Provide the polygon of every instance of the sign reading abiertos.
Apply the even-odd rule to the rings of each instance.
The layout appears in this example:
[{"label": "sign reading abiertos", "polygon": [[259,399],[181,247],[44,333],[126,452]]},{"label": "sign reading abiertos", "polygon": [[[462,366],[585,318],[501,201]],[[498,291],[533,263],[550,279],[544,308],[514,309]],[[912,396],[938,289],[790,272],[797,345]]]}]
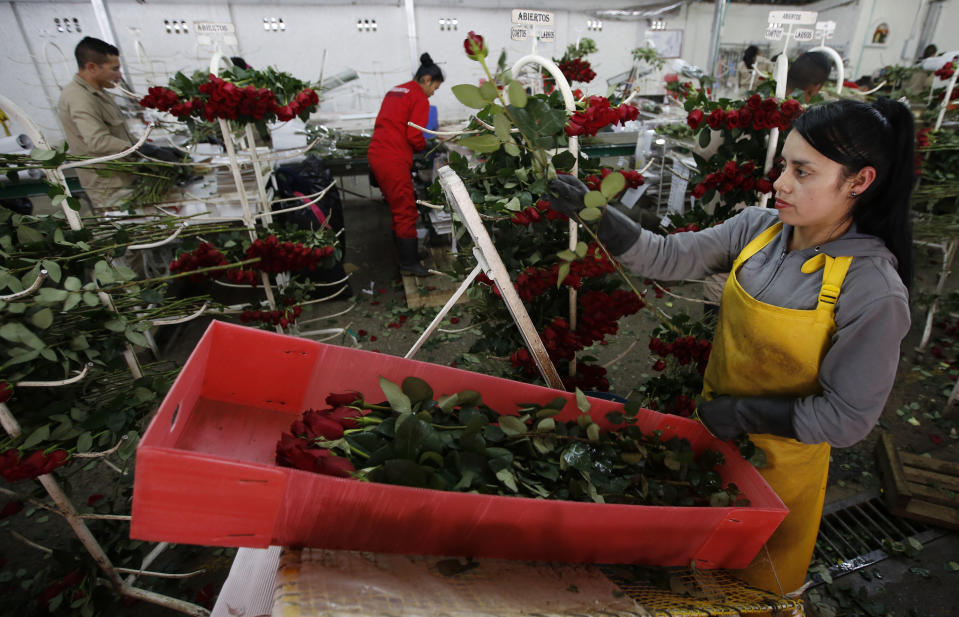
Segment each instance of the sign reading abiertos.
[{"label": "sign reading abiertos", "polygon": [[511,15],[511,22],[515,24],[550,26],[554,26],[554,15],[552,12],[521,9],[513,9]]},{"label": "sign reading abiertos", "polygon": [[235,28],[233,24],[228,22],[194,22],[194,32],[197,34],[216,34],[233,33],[235,32]]},{"label": "sign reading abiertos", "polygon": [[814,11],[770,11],[768,15],[768,22],[779,24],[813,24],[816,22],[818,13]]}]

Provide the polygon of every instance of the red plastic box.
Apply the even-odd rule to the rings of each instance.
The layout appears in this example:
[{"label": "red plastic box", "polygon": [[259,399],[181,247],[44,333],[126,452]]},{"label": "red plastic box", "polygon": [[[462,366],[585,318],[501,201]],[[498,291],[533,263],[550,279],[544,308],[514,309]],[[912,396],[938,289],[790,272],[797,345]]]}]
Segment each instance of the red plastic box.
[{"label": "red plastic box", "polygon": [[[735,482],[752,503],[749,507],[660,507],[587,503],[467,494],[370,483],[315,474],[274,465],[274,451],[279,436],[306,407],[323,408],[328,393],[356,389],[372,400],[383,399],[378,380],[381,375],[397,383],[407,376],[419,376],[431,384],[437,396],[467,389],[479,390],[488,406],[510,413],[518,402],[546,403],[561,394],[570,400],[559,420],[577,416],[574,394],[372,352],[349,349],[214,321],[197,345],[138,446],[130,536],[137,539],[206,545],[260,547],[284,545],[383,552],[597,563],[635,563],[669,566],[689,565],[693,558],[704,568],[739,568],[748,564],[788,511],[751,465],[740,458],[730,445],[716,441],[695,421],[644,410],[637,419],[641,428],[686,436],[697,451],[707,446],[720,449],[727,458],[722,473],[725,482]],[[591,413],[602,426],[605,414],[619,405],[591,397]]]}]

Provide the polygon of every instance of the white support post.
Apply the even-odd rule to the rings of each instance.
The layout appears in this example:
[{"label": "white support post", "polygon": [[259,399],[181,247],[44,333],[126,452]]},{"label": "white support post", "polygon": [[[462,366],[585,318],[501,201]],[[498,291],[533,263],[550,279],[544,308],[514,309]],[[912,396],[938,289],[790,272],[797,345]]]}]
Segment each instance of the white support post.
[{"label": "white support post", "polygon": [[815,52],[823,52],[832,59],[837,71],[837,85],[836,94],[841,95],[845,79],[844,65],[841,56],[835,50],[830,47],[823,45],[821,45],[809,50]]},{"label": "white support post", "polygon": [[449,166],[443,166],[438,171],[439,179],[448,201],[459,215],[488,267],[489,275],[499,290],[500,294],[532,355],[541,374],[550,388],[564,389],[562,381],[525,307],[514,286],[507,270],[495,247],[463,182]]},{"label": "white support post", "polygon": [[[556,64],[550,60],[536,55],[531,54],[520,58],[512,67],[511,72],[515,77],[521,68],[529,64],[538,64],[547,70],[551,75],[563,98],[567,112],[575,112],[575,101],[569,84],[565,76]],[[577,323],[577,290],[571,287],[568,296],[568,305],[570,330],[575,330]],[[575,252],[578,241],[578,227],[575,220],[570,218],[568,228],[569,238],[568,249]],[[568,138],[568,149],[574,157],[573,176],[577,175],[578,169],[578,156],[579,152],[577,135]],[[575,356],[570,362],[570,374],[574,375],[576,371],[576,361]]]}]

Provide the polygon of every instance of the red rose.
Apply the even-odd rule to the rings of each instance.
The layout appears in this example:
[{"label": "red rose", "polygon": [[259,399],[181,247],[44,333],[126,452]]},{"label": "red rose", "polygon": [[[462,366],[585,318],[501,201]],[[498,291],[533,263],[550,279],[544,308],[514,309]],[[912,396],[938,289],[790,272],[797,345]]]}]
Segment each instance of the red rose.
[{"label": "red rose", "polygon": [[750,160],[743,163],[739,166],[739,171],[744,175],[752,175],[755,170],[755,162]]},{"label": "red rose", "polygon": [[306,429],[306,436],[311,440],[321,437],[331,441],[342,438],[344,433],[343,426],[338,422],[327,415],[319,411],[309,409],[304,412],[302,421]]},{"label": "red rose", "polygon": [[747,105],[750,110],[756,111],[760,110],[762,106],[762,97],[758,94],[752,94],[747,101]]},{"label": "red rose", "polygon": [[696,130],[700,127],[703,122],[704,118],[704,114],[702,110],[696,109],[690,112],[687,117],[687,124],[692,130]]},{"label": "red rose", "polygon": [[768,179],[762,178],[756,181],[756,190],[762,193],[769,193],[773,192],[773,184]]},{"label": "red rose", "polygon": [[5,381],[0,381],[0,403],[5,403],[12,396],[13,390],[13,386],[9,382]]},{"label": "red rose", "polygon": [[756,130],[764,130],[770,128],[767,124],[766,112],[760,110],[753,113],[753,128]]},{"label": "red rose", "polygon": [[721,194],[727,193],[735,189],[735,185],[730,181],[728,181],[721,184],[718,189]]},{"label": "red rose", "polygon": [[727,161],[724,165],[722,173],[727,179],[731,179],[735,177],[737,173],[738,169],[738,164],[734,161]]},{"label": "red rose", "polygon": [[[348,391],[340,393],[332,393],[326,397],[325,402],[332,407],[338,407],[346,405],[350,405],[359,400],[362,400],[362,395],[356,391]],[[360,336],[366,336],[366,331],[362,330],[358,332]]]},{"label": "red rose", "polygon": [[764,111],[769,112],[778,109],[778,104],[775,98],[770,97],[762,101],[762,107]]},{"label": "red rose", "polygon": [[469,58],[475,60],[479,60],[486,57],[488,52],[483,37],[477,34],[473,31],[469,31],[467,38],[464,41],[464,49]]},{"label": "red rose", "polygon": [[777,128],[781,130],[786,130],[790,125],[790,121],[785,118],[782,113],[777,110],[767,113],[767,121],[771,128]]},{"label": "red rose", "polygon": [[708,189],[704,183],[698,183],[691,192],[692,196],[697,199],[701,199]]},{"label": "red rose", "polygon": [[734,129],[740,127],[738,112],[734,110],[731,110],[726,113],[725,118],[725,125],[727,129]]},{"label": "red rose", "polygon": [[707,117],[706,121],[709,127],[714,130],[717,130],[721,128],[724,118],[724,113],[722,109],[716,109]]},{"label": "red rose", "polygon": [[93,506],[104,498],[104,494],[93,494],[88,498],[87,505],[89,506]]},{"label": "red rose", "polygon": [[782,103],[780,109],[785,117],[791,120],[799,116],[802,112],[802,106],[796,99],[788,99]]},{"label": "red rose", "polygon": [[739,124],[740,128],[746,129],[751,128],[754,115],[754,111],[748,107],[744,107],[738,110]]}]

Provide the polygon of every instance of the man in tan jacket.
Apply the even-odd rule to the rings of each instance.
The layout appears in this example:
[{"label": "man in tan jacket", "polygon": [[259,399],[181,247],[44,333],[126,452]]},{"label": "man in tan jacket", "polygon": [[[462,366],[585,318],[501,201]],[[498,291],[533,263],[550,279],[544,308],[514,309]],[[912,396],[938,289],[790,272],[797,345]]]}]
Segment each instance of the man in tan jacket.
[{"label": "man in tan jacket", "polygon": [[[101,40],[86,36],[74,49],[79,70],[70,83],[63,88],[58,104],[58,116],[65,133],[71,154],[95,157],[114,154],[130,147],[135,141],[127,129],[121,112],[109,93],[105,92],[103,88],[112,88],[120,78],[119,51],[115,46]],[[94,169],[79,168],[78,173],[79,180],[96,208],[108,207],[118,198],[118,191],[131,185],[134,178],[132,174],[113,172],[105,176]]]}]

